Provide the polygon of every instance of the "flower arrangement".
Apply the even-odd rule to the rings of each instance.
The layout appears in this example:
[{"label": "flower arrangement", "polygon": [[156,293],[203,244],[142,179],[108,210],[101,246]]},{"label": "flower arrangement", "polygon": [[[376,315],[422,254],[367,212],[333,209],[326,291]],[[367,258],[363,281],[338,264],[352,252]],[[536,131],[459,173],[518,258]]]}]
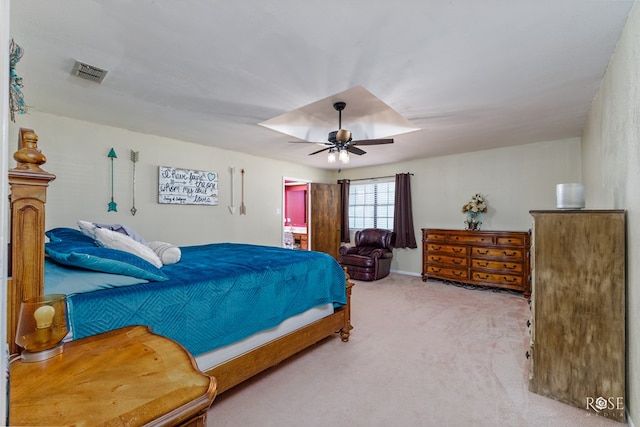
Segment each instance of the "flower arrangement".
[{"label": "flower arrangement", "polygon": [[473,214],[478,213],[485,213],[487,210],[487,205],[485,201],[485,197],[480,194],[479,192],[472,196],[471,200],[462,207],[462,213],[469,213]]}]

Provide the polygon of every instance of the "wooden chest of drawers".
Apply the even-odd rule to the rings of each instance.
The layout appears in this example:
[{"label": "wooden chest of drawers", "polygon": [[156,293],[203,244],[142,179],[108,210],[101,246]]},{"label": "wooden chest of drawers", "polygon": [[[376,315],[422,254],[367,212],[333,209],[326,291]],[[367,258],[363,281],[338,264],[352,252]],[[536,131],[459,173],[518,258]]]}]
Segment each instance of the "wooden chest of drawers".
[{"label": "wooden chest of drawers", "polygon": [[433,278],[474,285],[509,289],[521,291],[527,299],[531,295],[530,284],[529,250],[530,242],[529,232],[498,231],[478,231],[431,229],[422,229],[423,243],[423,262],[422,277],[423,281]]},{"label": "wooden chest of drawers", "polygon": [[626,214],[624,210],[549,210],[530,212],[533,217],[532,255],[531,337],[529,391],[587,410],[591,414],[598,415],[624,423],[626,399],[626,355],[630,354],[626,348],[625,322],[626,296]]}]

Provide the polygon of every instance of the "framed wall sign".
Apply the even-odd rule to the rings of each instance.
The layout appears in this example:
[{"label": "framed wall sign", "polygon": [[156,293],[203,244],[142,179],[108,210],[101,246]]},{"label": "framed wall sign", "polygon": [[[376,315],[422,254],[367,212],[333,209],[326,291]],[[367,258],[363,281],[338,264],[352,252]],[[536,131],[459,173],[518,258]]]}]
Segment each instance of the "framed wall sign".
[{"label": "framed wall sign", "polygon": [[170,167],[159,166],[159,173],[158,202],[162,204],[184,204],[207,205],[218,205],[218,174],[214,172],[194,170],[182,169]]}]

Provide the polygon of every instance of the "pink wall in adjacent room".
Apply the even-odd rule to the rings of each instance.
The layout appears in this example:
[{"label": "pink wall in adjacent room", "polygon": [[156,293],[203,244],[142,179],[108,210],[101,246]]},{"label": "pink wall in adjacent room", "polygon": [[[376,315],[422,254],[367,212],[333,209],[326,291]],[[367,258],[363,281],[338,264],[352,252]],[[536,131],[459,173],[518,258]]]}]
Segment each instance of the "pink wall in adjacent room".
[{"label": "pink wall in adjacent room", "polygon": [[306,210],[307,202],[307,185],[297,185],[295,186],[289,186],[285,187],[285,218],[290,218],[290,223],[286,223],[286,225],[290,225],[296,227],[306,227],[307,208]]}]

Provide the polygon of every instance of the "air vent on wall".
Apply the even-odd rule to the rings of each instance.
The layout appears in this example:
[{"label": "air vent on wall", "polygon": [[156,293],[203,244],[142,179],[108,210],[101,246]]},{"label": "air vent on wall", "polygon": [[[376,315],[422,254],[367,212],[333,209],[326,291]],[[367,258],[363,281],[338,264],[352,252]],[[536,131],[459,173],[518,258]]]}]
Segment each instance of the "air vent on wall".
[{"label": "air vent on wall", "polygon": [[107,71],[88,64],[83,63],[76,60],[72,72],[72,74],[81,78],[92,81],[97,83],[101,83],[106,75]]}]

